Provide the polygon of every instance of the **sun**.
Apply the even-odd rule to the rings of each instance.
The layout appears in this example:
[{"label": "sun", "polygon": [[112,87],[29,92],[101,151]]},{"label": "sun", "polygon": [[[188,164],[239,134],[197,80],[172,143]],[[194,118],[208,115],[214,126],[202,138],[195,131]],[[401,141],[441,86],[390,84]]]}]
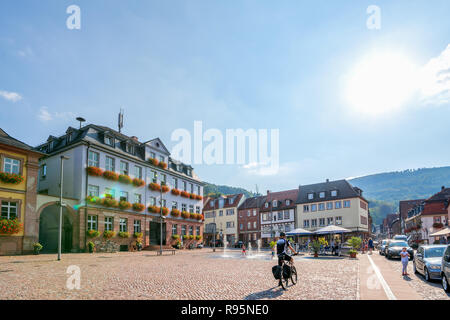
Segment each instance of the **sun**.
[{"label": "sun", "polygon": [[416,88],[417,78],[417,68],[405,55],[392,52],[379,52],[367,56],[358,63],[348,76],[345,96],[353,111],[364,114],[373,115],[387,114],[397,110],[409,99]]}]

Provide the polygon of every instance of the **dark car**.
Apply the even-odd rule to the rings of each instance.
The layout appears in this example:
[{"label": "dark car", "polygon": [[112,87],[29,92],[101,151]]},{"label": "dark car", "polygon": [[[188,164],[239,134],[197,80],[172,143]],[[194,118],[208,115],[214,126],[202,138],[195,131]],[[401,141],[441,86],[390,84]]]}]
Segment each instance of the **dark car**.
[{"label": "dark car", "polygon": [[387,246],[391,240],[387,239],[385,239],[381,241],[379,248],[379,254],[381,255],[385,255],[386,250]]},{"label": "dark car", "polygon": [[414,250],[406,243],[408,242],[397,240],[391,240],[387,246],[385,253],[387,259],[397,258],[396,257],[400,258],[400,253],[404,247],[406,248],[408,253],[409,253],[410,257],[409,259],[412,260],[414,256]]},{"label": "dark car", "polygon": [[441,273],[442,280],[442,285],[443,289],[447,292],[450,292],[450,245],[447,245],[447,248],[444,253],[442,260]]},{"label": "dark car", "polygon": [[244,244],[243,241],[239,241],[235,243],[234,247],[237,248],[242,248],[243,244]]},{"label": "dark car", "polygon": [[416,254],[414,258],[413,267],[415,273],[419,273],[424,275],[426,281],[433,279],[441,279],[441,272],[442,258],[447,247],[446,245],[421,245],[418,249]]}]

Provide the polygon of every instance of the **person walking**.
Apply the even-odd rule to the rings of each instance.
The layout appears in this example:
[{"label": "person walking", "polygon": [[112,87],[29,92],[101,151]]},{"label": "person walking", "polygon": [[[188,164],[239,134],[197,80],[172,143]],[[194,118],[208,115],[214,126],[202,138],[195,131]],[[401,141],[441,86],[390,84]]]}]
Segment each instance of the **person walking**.
[{"label": "person walking", "polygon": [[374,248],[374,246],[372,238],[369,238],[368,243],[369,254],[372,255],[372,252]]},{"label": "person walking", "polygon": [[410,255],[407,251],[406,247],[403,247],[401,252],[400,253],[402,265],[403,266],[402,270],[402,274],[403,276],[407,276],[408,275],[407,270],[408,263]]}]

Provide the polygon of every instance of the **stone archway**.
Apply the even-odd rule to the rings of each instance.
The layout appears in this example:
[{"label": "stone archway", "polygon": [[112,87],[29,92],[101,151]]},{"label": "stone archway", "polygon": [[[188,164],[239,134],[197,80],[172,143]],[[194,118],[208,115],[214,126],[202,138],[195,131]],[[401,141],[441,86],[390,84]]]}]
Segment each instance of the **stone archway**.
[{"label": "stone archway", "polygon": [[[59,211],[59,206],[57,202],[51,202],[53,203],[48,203],[41,208],[39,214],[39,241],[43,246],[42,253],[56,253],[58,248]],[[73,252],[77,251],[77,222],[73,210],[69,207],[64,207],[63,210],[62,239],[62,252]]]}]

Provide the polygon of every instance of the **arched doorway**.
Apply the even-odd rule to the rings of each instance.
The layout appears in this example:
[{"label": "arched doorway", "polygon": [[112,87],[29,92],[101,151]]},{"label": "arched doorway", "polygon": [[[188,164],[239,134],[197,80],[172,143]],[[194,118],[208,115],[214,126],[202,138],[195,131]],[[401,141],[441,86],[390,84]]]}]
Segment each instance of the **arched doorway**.
[{"label": "arched doorway", "polygon": [[[44,208],[40,214],[39,227],[39,242],[43,246],[42,253],[56,253],[58,249],[58,239],[59,217],[59,205],[54,204]],[[67,208],[63,208],[62,240],[62,252],[71,252],[73,247],[73,219]]]}]

